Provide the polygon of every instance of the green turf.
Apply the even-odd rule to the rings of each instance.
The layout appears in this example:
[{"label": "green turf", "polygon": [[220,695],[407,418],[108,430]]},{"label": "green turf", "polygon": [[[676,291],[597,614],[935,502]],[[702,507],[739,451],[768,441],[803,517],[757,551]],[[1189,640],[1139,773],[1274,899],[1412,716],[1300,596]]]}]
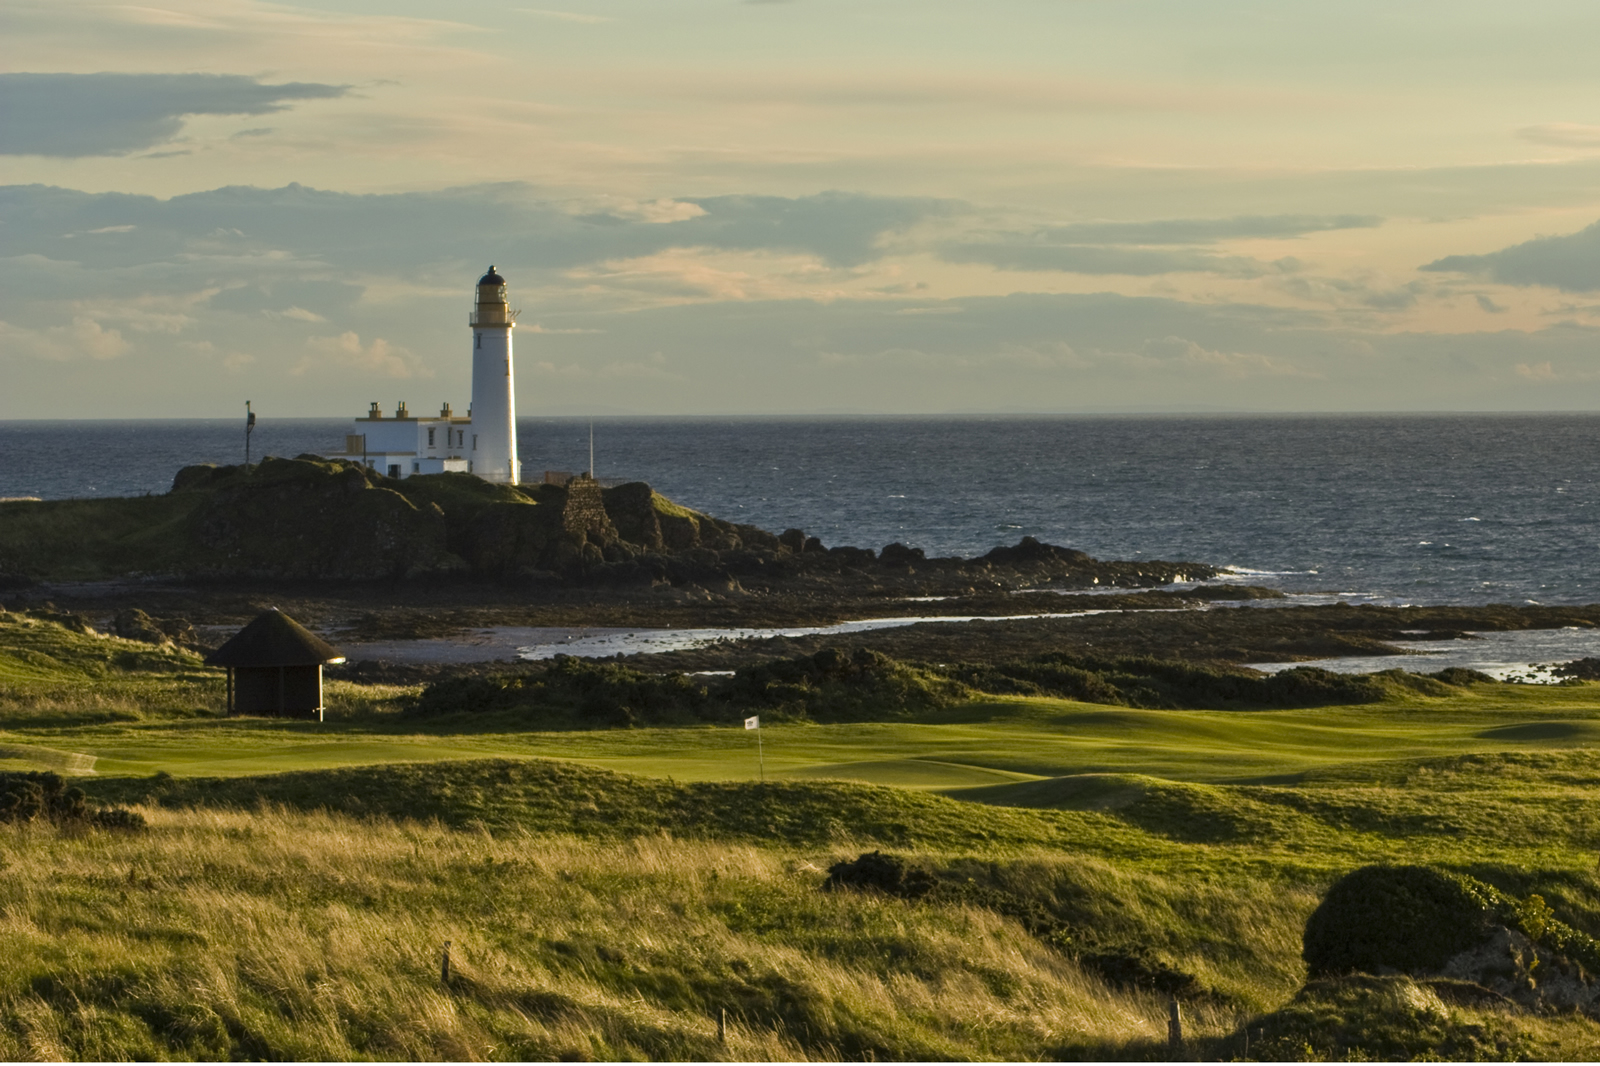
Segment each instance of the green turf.
[{"label": "green turf", "polygon": [[[736,992],[770,1031],[809,1017],[792,1047],[739,1045],[744,1057],[1162,1057],[1166,1002],[1081,982],[1073,951],[1146,952],[1196,978],[1211,998],[1194,1001],[1198,1054],[1234,1058],[1245,1025],[1263,1027],[1271,1054],[1378,1053],[1593,1057],[1591,1022],[1444,1012],[1413,987],[1342,988],[1291,1000],[1304,978],[1298,932],[1329,882],[1371,862],[1429,863],[1476,876],[1521,899],[1537,892],[1565,923],[1599,930],[1600,687],[1480,684],[1396,693],[1384,702],[1289,711],[1154,711],[1034,698],[989,698],[890,722],[771,723],[759,733],[767,780],[758,783],[758,734],[733,725],[526,733],[510,715],[407,716],[410,689],[330,683],[324,723],[217,717],[222,682],[185,654],[0,615],[0,655],[18,665],[0,679],[0,767],[65,771],[100,801],[145,804],[154,828],[146,838],[83,837],[2,826],[15,958],[0,970],[0,1034],[28,1033],[11,1057],[473,1057],[469,1046],[411,1033],[433,996],[439,940],[454,938],[485,983],[458,989],[448,1007],[507,1034],[566,1004],[525,990],[590,982],[627,1012],[659,1011],[705,1040],[640,1034],[595,1012],[533,1044],[483,1037],[505,1057],[555,1057],[577,1035],[604,1029],[599,1057],[709,1057],[711,1014]],[[921,903],[818,891],[829,864],[869,849],[896,850],[942,871],[955,896]],[[1031,1028],[1045,991],[1101,1012]],[[305,1021],[339,988],[351,997],[322,1028]],[[1415,1022],[1417,1031],[1392,1046],[1370,1040],[1372,1023],[1394,1033]],[[986,1037],[938,1035],[970,1019]],[[772,1005],[748,989],[773,987]]]}]

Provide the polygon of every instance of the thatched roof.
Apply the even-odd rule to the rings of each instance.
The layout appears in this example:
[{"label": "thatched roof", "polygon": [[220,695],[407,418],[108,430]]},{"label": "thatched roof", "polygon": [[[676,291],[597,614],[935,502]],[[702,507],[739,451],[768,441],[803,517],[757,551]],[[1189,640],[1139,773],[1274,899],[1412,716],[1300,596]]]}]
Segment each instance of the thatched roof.
[{"label": "thatched roof", "polygon": [[205,659],[208,665],[239,667],[311,666],[342,659],[342,653],[273,607],[261,614]]}]

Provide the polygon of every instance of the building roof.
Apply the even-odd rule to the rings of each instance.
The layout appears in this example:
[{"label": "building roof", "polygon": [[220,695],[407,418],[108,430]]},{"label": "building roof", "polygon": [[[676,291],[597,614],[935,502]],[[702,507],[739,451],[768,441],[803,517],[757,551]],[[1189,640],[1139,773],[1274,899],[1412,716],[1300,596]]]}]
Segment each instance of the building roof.
[{"label": "building roof", "polygon": [[478,282],[479,286],[490,285],[499,286],[505,284],[505,279],[497,273],[495,268],[492,264],[487,272]]},{"label": "building roof", "polygon": [[264,667],[311,666],[342,659],[342,653],[275,608],[271,608],[257,617],[204,660],[206,664],[234,667]]}]

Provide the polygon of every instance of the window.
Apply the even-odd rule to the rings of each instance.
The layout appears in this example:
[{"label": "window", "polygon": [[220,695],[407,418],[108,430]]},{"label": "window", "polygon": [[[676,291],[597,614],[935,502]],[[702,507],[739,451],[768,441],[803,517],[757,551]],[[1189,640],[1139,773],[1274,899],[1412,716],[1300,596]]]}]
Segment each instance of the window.
[{"label": "window", "polygon": [[478,435],[474,434],[472,449],[475,452],[478,448]]},{"label": "window", "polygon": [[482,336],[481,332],[476,334],[475,335],[475,348],[481,349],[481,344]]},{"label": "window", "polygon": [[413,463],[413,473],[420,473],[420,463],[415,461]]},{"label": "window", "polygon": [[435,428],[428,428],[428,446],[431,448],[435,446]]},{"label": "window", "polygon": [[401,478],[401,468],[400,464],[389,464],[388,469],[388,476],[392,478]]}]

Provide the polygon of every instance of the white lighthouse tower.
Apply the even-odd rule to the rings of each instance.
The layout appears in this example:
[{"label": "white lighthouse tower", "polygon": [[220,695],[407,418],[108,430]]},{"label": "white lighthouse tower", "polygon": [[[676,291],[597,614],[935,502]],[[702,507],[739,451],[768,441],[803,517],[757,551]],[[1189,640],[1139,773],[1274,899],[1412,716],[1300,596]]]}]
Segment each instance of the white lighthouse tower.
[{"label": "white lighthouse tower", "polygon": [[512,333],[518,312],[508,309],[505,280],[492,267],[478,282],[476,306],[469,319],[473,334],[470,471],[490,482],[517,484],[520,478],[515,418]]}]

